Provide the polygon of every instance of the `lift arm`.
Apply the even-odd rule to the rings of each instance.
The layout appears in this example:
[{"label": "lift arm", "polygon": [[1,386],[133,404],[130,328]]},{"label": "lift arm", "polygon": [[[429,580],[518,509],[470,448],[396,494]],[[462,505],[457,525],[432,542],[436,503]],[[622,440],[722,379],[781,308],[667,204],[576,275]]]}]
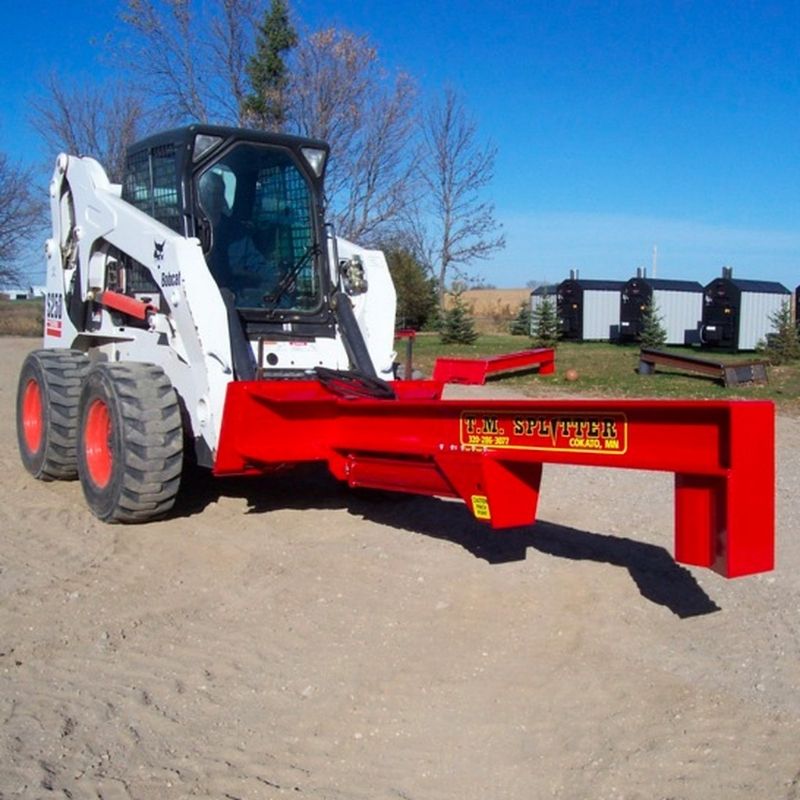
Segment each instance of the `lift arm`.
[{"label": "lift arm", "polygon": [[394,382],[396,399],[344,398],[316,381],[289,382],[260,381],[229,384],[214,472],[219,475],[264,473],[280,463],[326,461],[332,473],[351,486],[462,498],[474,515],[497,529],[534,523],[543,463],[554,463],[666,471],[675,473],[675,557],[678,562],[710,568],[729,578],[773,569],[774,561],[774,406],[768,401],[559,400],[523,401],[441,400],[441,384],[430,382]]}]

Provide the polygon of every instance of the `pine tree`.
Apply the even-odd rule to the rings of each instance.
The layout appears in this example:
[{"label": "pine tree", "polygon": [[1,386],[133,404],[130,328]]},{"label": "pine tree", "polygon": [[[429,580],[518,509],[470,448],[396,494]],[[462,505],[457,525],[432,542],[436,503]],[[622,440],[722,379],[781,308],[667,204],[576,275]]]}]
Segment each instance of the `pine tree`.
[{"label": "pine tree", "polygon": [[517,335],[530,336],[532,328],[531,306],[529,301],[523,301],[520,306],[517,314],[510,324],[509,331],[512,335]]},{"label": "pine tree", "polygon": [[789,302],[784,302],[779,310],[770,316],[770,320],[773,326],[773,332],[768,335],[765,343],[759,348],[772,364],[783,364],[800,359],[800,340],[797,327],[792,318],[791,308]]},{"label": "pine tree", "polygon": [[544,294],[531,316],[531,332],[532,344],[536,347],[555,347],[558,340],[558,319],[554,301],[550,296]]},{"label": "pine tree", "polygon": [[245,117],[261,129],[279,131],[284,127],[286,120],[286,91],[288,84],[288,71],[284,57],[298,42],[297,34],[290,22],[288,4],[283,0],[273,0],[258,28],[256,39],[256,51],[249,61],[246,69],[253,92],[244,98],[242,108]]},{"label": "pine tree", "polygon": [[397,296],[396,320],[399,327],[404,328],[410,327],[419,330],[432,322],[438,303],[438,297],[435,284],[426,272],[420,261],[409,250],[395,246],[388,246],[384,250],[391,277],[395,287]]},{"label": "pine tree", "polygon": [[663,325],[663,319],[658,313],[658,306],[653,302],[646,304],[642,312],[642,331],[640,337],[640,343],[642,347],[657,349],[665,345],[667,338],[667,333]]},{"label": "pine tree", "polygon": [[478,335],[474,327],[474,321],[471,310],[463,300],[462,290],[455,293],[452,306],[443,312],[440,328],[440,339],[442,343],[473,344],[476,340]]}]

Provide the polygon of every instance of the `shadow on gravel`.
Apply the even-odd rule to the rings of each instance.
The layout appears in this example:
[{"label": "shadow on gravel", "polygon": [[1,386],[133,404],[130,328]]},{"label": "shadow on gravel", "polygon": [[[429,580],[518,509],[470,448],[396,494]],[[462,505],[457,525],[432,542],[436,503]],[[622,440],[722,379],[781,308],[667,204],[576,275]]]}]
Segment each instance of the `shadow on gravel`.
[{"label": "shadow on gravel", "polygon": [[271,476],[248,479],[216,479],[202,469],[192,477],[178,499],[172,516],[193,516],[222,496],[245,498],[251,513],[265,513],[282,509],[305,510],[345,510],[369,521],[456,544],[491,565],[525,560],[529,548],[562,559],[597,562],[627,569],[643,597],[668,609],[682,619],[718,612],[720,608],[699,585],[690,571],[676,563],[665,548],[622,537],[590,532],[539,520],[534,526],[496,531],[473,519],[461,502],[441,499],[363,490],[351,490],[331,477],[324,467],[303,466]]}]

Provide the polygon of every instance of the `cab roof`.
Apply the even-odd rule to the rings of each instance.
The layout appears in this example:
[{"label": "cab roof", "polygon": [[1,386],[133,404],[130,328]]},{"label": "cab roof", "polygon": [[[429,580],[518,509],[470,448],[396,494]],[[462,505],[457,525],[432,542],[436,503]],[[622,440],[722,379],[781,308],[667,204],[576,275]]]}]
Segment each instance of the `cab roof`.
[{"label": "cab roof", "polygon": [[237,140],[283,146],[294,150],[304,147],[324,150],[327,154],[330,149],[328,144],[321,140],[253,129],[195,123],[190,125],[171,129],[151,135],[129,146],[128,153],[135,152],[144,149],[149,149],[168,144],[176,144],[191,147],[197,134],[218,137],[222,140],[219,146],[223,146],[232,141]]}]

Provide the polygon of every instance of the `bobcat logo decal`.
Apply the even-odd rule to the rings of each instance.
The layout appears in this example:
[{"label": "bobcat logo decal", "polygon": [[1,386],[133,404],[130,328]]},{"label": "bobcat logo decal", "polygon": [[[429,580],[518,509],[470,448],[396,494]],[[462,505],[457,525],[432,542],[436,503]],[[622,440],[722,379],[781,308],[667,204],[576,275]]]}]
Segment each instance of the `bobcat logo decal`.
[{"label": "bobcat logo decal", "polygon": [[163,242],[154,241],[154,250],[153,257],[156,262],[160,262],[164,260],[164,248],[167,240],[161,241]]}]

